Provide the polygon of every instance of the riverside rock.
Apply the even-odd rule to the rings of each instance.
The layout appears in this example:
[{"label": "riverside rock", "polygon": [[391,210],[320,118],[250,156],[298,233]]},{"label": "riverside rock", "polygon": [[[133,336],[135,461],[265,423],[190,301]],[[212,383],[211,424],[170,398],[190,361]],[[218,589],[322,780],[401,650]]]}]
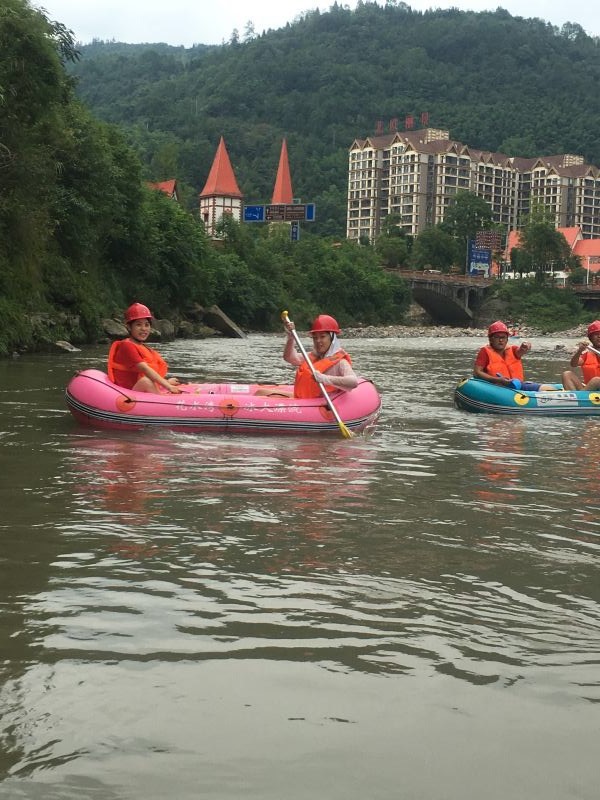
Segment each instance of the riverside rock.
[{"label": "riverside rock", "polygon": [[[482,328],[462,328],[450,326],[428,325],[391,325],[389,326],[368,326],[348,327],[343,329],[343,338],[416,338],[420,337],[441,338],[452,338],[461,337],[477,339],[487,339],[487,326]],[[521,339],[548,336],[555,338],[574,338],[581,337],[586,338],[587,323],[567,330],[549,333],[540,329],[516,323],[515,327],[519,330],[516,338]]]}]

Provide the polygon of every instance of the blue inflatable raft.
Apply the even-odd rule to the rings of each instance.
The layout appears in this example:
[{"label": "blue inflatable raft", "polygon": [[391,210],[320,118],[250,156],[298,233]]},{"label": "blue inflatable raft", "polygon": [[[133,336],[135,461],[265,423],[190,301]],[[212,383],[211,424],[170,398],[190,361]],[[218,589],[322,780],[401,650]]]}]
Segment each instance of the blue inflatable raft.
[{"label": "blue inflatable raft", "polygon": [[548,384],[557,387],[552,391],[545,390],[531,391],[511,388],[475,378],[466,378],[457,385],[454,394],[455,405],[460,409],[471,412],[479,413],[558,416],[600,416],[600,391],[576,391],[564,390],[560,384]]}]

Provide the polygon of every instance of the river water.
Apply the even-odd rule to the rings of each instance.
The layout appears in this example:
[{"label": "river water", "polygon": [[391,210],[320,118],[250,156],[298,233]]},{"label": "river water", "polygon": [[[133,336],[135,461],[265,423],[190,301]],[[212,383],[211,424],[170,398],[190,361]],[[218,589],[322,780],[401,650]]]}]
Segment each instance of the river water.
[{"label": "river water", "polygon": [[[347,341],[358,371],[372,378],[383,392],[383,414],[373,434],[352,439],[100,432],[79,427],[64,408],[64,386],[77,369],[101,366],[106,348],[71,354],[29,356],[0,363],[0,798],[14,800],[190,800],[194,798],[277,800],[561,800],[598,798],[600,778],[600,495],[596,461],[600,447],[600,419],[533,419],[470,415],[452,408],[452,387],[471,367],[478,339],[388,338]],[[178,375],[209,381],[286,381],[290,376],[280,357],[282,337],[252,336],[242,341],[179,341],[161,348]],[[536,340],[527,361],[530,379],[556,380],[569,356],[554,349],[559,340]]]}]

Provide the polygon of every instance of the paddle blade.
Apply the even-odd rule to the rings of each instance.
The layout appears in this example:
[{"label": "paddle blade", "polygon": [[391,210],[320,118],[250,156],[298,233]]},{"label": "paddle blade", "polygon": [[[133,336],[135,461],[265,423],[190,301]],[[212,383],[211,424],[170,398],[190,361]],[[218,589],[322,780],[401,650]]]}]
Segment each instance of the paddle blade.
[{"label": "paddle blade", "polygon": [[340,421],[339,426],[341,432],[344,438],[351,439],[349,438],[354,438],[355,434],[350,430],[347,427],[344,423]]}]

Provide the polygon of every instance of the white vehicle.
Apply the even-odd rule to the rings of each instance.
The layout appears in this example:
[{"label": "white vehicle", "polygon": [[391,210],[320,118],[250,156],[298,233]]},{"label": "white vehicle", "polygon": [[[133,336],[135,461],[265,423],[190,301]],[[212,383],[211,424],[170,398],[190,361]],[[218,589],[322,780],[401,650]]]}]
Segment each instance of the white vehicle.
[{"label": "white vehicle", "polygon": [[524,278],[531,278],[535,277],[535,272],[524,273],[522,274],[509,271],[502,273],[501,278],[503,279],[510,280]]}]

